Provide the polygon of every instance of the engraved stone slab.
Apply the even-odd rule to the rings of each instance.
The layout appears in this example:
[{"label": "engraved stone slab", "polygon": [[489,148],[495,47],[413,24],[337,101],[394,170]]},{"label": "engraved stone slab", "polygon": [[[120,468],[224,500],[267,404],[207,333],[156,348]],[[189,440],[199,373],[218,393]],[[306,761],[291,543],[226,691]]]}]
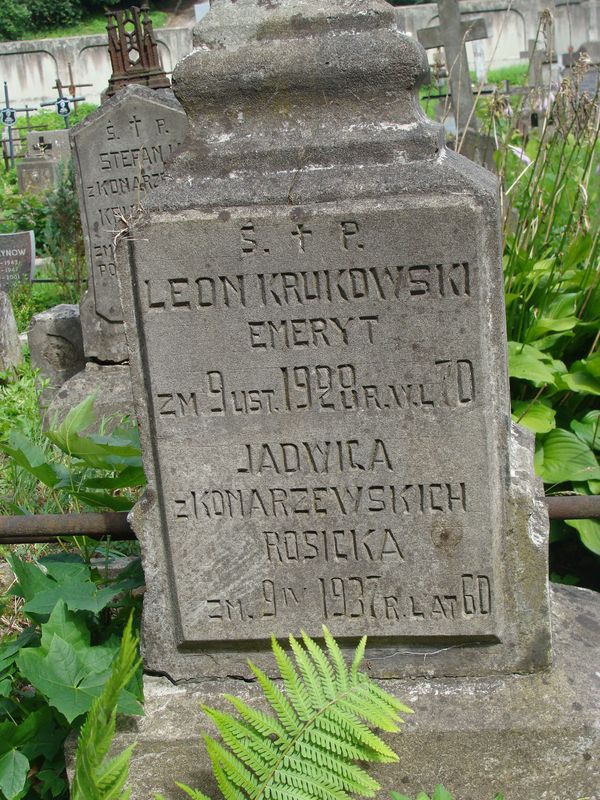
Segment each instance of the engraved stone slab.
[{"label": "engraved stone slab", "polygon": [[[486,278],[477,231],[483,222],[478,214],[450,200],[432,213],[426,202],[403,203],[401,207],[308,209],[209,217],[176,225],[178,246],[174,249],[173,224],[155,225],[152,244],[135,243],[140,332],[147,355],[144,379],[151,395],[158,464],[179,466],[160,473],[159,498],[164,510],[177,599],[177,624],[185,646],[217,640],[263,640],[304,626],[314,635],[324,620],[336,635],[499,636],[502,625],[502,599],[495,570],[501,476],[488,458],[500,436],[492,421],[494,379],[485,355],[492,343],[472,332],[484,329]],[[456,228],[474,231],[468,241],[453,239]],[[426,232],[414,242],[414,229]]]},{"label": "engraved stone slab", "polygon": [[[247,674],[246,656],[265,666],[269,637],[303,629],[316,636],[324,623],[343,641],[369,633],[371,673],[385,677],[426,674],[461,675],[533,670],[547,666],[550,656],[544,513],[534,475],[529,441],[511,435],[504,323],[497,189],[493,175],[443,148],[440,128],[424,119],[413,94],[426,75],[425,51],[396,30],[393,11],[386,3],[339,0],[325,9],[314,0],[276,2],[267,11],[259,2],[221,0],[195,31],[197,49],[175,70],[177,92],[192,120],[191,138],[121,245],[118,267],[149,492],[133,513],[148,583],[144,609],[145,667],[178,678]],[[276,85],[286,85],[285,97],[271,100]]]},{"label": "engraved stone slab", "polygon": [[103,362],[119,363],[127,359],[118,286],[113,253],[113,240],[124,219],[129,219],[142,205],[149,190],[157,185],[163,175],[165,162],[182,142],[187,126],[186,117],[171,92],[159,92],[140,86],[129,86],[118,93],[71,131],[74,163],[87,256],[90,269],[90,286],[81,306],[81,317],[86,357]]}]

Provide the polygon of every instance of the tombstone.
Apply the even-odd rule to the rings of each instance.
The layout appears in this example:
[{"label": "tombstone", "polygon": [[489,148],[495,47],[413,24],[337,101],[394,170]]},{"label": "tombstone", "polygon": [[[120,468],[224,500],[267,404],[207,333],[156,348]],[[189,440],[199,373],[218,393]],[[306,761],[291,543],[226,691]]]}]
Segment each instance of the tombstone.
[{"label": "tombstone", "polygon": [[21,162],[17,164],[16,168],[19,190],[21,194],[36,194],[34,195],[46,194],[52,191],[57,184],[59,175],[59,162],[54,158],[38,155],[28,155]]},{"label": "tombstone", "polygon": [[598,91],[600,79],[600,42],[591,41],[583,44],[579,47],[577,51],[571,51],[563,55],[563,63],[566,75],[571,75],[573,67],[581,60],[586,62],[585,71],[576,77],[577,87],[580,96],[585,94],[589,97],[595,97]]},{"label": "tombstone", "polygon": [[133,524],[141,543],[147,588],[144,600],[143,651],[146,670],[167,677],[147,679],[145,718],[127,723],[114,744],[138,741],[130,772],[133,798],[174,797],[174,779],[209,790],[207,756],[198,748],[198,706],[227,691],[255,703],[246,658],[271,672],[268,639],[304,629],[314,637],[326,623],[346,650],[364,633],[371,636],[366,658],[370,674],[418,711],[393,744],[400,752],[400,766],[375,773],[385,786],[412,794],[442,781],[462,800],[474,800],[504,789],[516,797],[582,798],[596,789],[593,768],[599,760],[598,697],[592,694],[598,651],[599,602],[590,592],[558,588],[553,595],[555,637],[552,651],[547,572],[548,521],[541,483],[534,477],[532,437],[510,423],[497,182],[491,174],[445,148],[440,126],[424,118],[416,97],[428,74],[426,54],[416,42],[398,32],[393,11],[383,0],[272,0],[219,0],[194,32],[195,50],[178,65],[173,81],[191,124],[186,144],[119,244],[117,261],[148,491],[132,513]]},{"label": "tombstone", "polygon": [[8,296],[5,292],[0,290],[0,372],[5,372],[18,366],[23,360],[23,355],[16,323],[11,303]]},{"label": "tombstone", "polygon": [[40,131],[34,130],[27,132],[27,145],[28,153],[32,155],[38,155],[42,152],[58,161],[68,161],[71,157],[69,138],[69,133],[67,129],[59,129]]},{"label": "tombstone", "polygon": [[461,21],[461,14],[458,0],[437,0],[439,23],[436,27],[418,30],[417,35],[420,43],[428,50],[444,46],[446,67],[448,71],[452,108],[458,130],[463,131],[468,128],[475,130],[479,127],[474,111],[474,105],[466,46],[466,42],[484,39],[488,36],[485,22],[482,17],[474,20]]},{"label": "tombstone", "polygon": [[32,365],[49,384],[44,393],[44,406],[48,403],[58,389],[71,377],[85,368],[85,362],[81,326],[78,306],[71,304],[61,304],[32,316],[28,332],[28,343]]},{"label": "tombstone", "polygon": [[0,234],[0,291],[6,291],[19,282],[28,282],[33,279],[35,268],[35,237],[34,230],[7,234]]},{"label": "tombstone", "polygon": [[77,126],[72,133],[74,168],[89,271],[89,289],[81,304],[81,318],[86,358],[105,363],[121,363],[128,360],[113,253],[114,239],[124,220],[130,218],[144,203],[149,190],[162,180],[165,162],[182,142],[188,122],[179,105],[170,92],[160,92],[137,85],[129,85],[119,92]]}]

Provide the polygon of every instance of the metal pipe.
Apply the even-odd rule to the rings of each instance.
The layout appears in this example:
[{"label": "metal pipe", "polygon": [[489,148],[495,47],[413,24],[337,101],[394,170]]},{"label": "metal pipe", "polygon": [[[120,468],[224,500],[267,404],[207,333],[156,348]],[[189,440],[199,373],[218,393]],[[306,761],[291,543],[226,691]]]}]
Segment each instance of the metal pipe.
[{"label": "metal pipe", "polygon": [[551,519],[575,519],[600,518],[600,495],[591,496],[583,495],[558,495],[556,496],[547,496],[545,499],[548,506],[549,515]]},{"label": "metal pipe", "polygon": [[[136,537],[127,520],[127,512],[91,512],[75,514],[0,516],[0,544],[52,542],[67,536],[79,535],[98,540],[109,537],[115,540],[135,540]],[[565,495],[545,497],[551,519],[575,519],[600,518],[600,496]]]},{"label": "metal pipe", "polygon": [[134,540],[136,537],[127,520],[127,512],[92,512],[69,514],[5,516],[0,517],[0,543],[21,543],[52,542],[65,536],[82,535],[99,540],[109,536],[117,540]]}]

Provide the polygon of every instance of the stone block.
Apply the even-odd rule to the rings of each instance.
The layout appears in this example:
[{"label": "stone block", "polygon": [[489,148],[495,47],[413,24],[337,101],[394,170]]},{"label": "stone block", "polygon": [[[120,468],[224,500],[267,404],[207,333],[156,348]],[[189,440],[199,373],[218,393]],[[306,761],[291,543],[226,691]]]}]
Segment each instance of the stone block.
[{"label": "stone block", "polygon": [[60,304],[32,317],[28,333],[28,341],[32,366],[40,371],[41,376],[48,381],[47,400],[71,377],[84,369],[85,363],[80,319],[78,306],[73,304]]},{"label": "stone block", "polygon": [[72,377],[61,386],[52,399],[45,414],[44,425],[48,430],[57,426],[71,409],[91,395],[95,396],[94,408],[97,420],[94,429],[102,428],[106,430],[115,427],[126,416],[131,416],[133,412],[133,402],[131,394],[131,384],[128,365],[99,365],[88,362],[83,370]]},{"label": "stone block", "polygon": [[45,194],[52,191],[56,185],[58,178],[59,161],[51,158],[36,156],[28,156],[18,163],[16,169],[20,194],[35,194],[33,195]]}]

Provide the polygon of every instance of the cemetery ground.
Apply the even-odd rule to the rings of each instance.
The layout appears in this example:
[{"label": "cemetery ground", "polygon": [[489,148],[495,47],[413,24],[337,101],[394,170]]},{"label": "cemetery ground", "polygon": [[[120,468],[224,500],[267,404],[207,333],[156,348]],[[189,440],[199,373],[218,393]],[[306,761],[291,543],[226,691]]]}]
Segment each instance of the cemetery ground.
[{"label": "cemetery ground", "polygon": [[[600,160],[598,98],[581,98],[577,90],[576,79],[563,83],[538,129],[520,129],[526,97],[497,93],[480,98],[476,110],[483,131],[496,141],[495,165],[503,186],[504,268],[513,419],[536,434],[536,467],[548,494],[600,495],[600,347],[600,193],[598,171]],[[143,583],[136,543],[108,542],[100,544],[82,537],[55,545],[17,545],[1,549],[6,560],[0,572],[0,627],[0,797],[67,797],[62,742],[69,732],[80,727],[109,676],[122,639],[120,672],[111,683],[121,713],[140,714],[141,672],[122,633],[131,614],[138,629]],[[63,423],[44,430],[37,400],[41,387],[26,355],[24,363],[0,375],[0,514],[38,514],[131,509],[144,484],[138,435],[131,420],[94,429],[93,398],[78,406]],[[20,332],[25,332],[34,314],[59,302],[77,302],[85,283],[83,250],[75,190],[68,170],[57,188],[46,198],[18,194],[13,172],[0,174],[1,233],[34,228],[39,251],[48,258],[41,275],[57,280],[53,283],[15,286],[10,292]],[[600,590],[600,520],[553,520],[551,524],[551,580]],[[45,644],[59,628],[68,642],[69,653],[57,653]],[[62,676],[67,668],[85,677],[75,692]],[[420,93],[427,113],[437,113],[429,108],[431,89]],[[489,786],[489,795],[510,790],[510,786]],[[127,559],[125,571],[112,568]],[[440,788],[435,800],[447,800]]]}]

